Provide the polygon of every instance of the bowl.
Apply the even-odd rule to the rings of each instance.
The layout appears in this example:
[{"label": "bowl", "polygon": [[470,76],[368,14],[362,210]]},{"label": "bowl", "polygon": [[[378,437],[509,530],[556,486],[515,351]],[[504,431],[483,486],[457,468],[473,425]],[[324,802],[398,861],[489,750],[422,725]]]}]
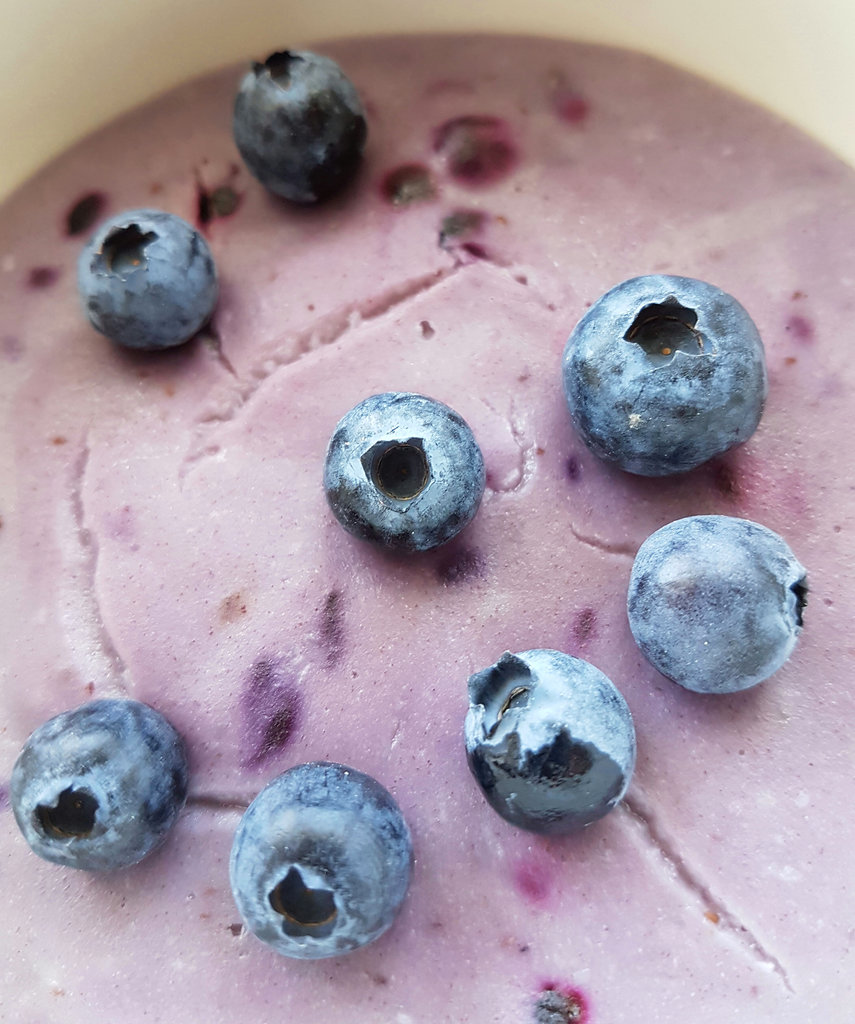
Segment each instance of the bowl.
[{"label": "bowl", "polygon": [[0,0],[0,13],[5,30],[0,41],[0,94],[6,97],[0,116],[0,136],[4,141],[4,158],[0,166],[0,199],[53,156],[118,113],[194,75],[241,58],[266,55],[272,48],[303,45],[331,37],[419,31],[484,31],[549,35],[618,45],[648,52],[731,88],[781,114],[855,164],[855,123],[850,110],[852,41],[855,36],[855,7],[846,0],[816,0],[809,11],[799,0],[645,0],[528,0],[523,4],[509,0],[408,0],[316,0],[311,4],[258,0],[251,5],[235,0],[151,0],[146,3],[40,0],[24,6],[17,0]]}]

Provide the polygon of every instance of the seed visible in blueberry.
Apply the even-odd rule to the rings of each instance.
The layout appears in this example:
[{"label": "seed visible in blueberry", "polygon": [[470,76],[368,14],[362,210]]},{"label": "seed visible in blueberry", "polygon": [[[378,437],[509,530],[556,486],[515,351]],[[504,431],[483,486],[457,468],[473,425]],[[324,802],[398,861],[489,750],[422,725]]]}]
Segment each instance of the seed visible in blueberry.
[{"label": "seed visible in blueberry", "polygon": [[309,52],[285,51],[272,54],[264,63],[255,63],[240,84],[234,107],[233,131],[236,144],[249,170],[268,190],[293,202],[312,203],[324,200],[345,186],[354,176],[360,163],[367,130],[363,106],[353,85],[333,59]]},{"label": "seed visible in blueberry", "polygon": [[263,789],[245,812],[234,838],[230,863],[231,887],[237,907],[248,929],[283,955],[300,959],[319,959],[344,954],[374,941],[392,925],[407,892],[411,876],[412,846],[409,830],[394,799],[380,783],[357,770],[333,763],[311,762],[286,771]]},{"label": "seed visible in blueberry", "polygon": [[485,470],[482,454],[468,425],[456,412],[438,401],[413,393],[386,393],[369,397],[349,411],[338,424],[330,440],[325,461],[324,484],[329,505],[339,522],[353,535],[401,551],[429,550],[451,539],[469,523],[477,512],[485,487]]},{"label": "seed visible in blueberry", "polygon": [[138,863],[162,842],[183,807],[187,795],[188,771],[183,742],[173,727],[159,712],[137,701],[102,698],[56,716],[34,731],[26,742],[13,768],[10,787],[12,807],[19,827],[33,851],[46,860],[69,867],[95,871],[112,870]]},{"label": "seed visible in blueberry", "polygon": [[629,784],[635,764],[635,732],[629,708],[614,684],[591,664],[557,651],[540,649],[514,654],[507,652],[493,665],[469,679],[469,709],[463,726],[468,764],[490,805],[512,825],[542,834],[562,834],[583,828],[607,814],[621,800]]},{"label": "seed visible in blueberry", "polygon": [[94,328],[117,343],[133,349],[160,350],[180,345],[195,335],[210,318],[217,301],[218,285],[214,262],[206,242],[192,226],[177,216],[156,210],[140,209],[125,212],[106,220],[83,250],[78,261],[78,290],[86,313]]},{"label": "seed visible in blueberry", "polygon": [[683,517],[654,532],[640,547],[631,572],[627,604],[630,628],[645,657],[664,675],[690,690],[706,693],[732,693],[752,687],[777,671],[791,655],[802,627],[802,615],[807,596],[806,573],[784,540],[770,529],[747,520],[719,515]]},{"label": "seed visible in blueberry", "polygon": [[712,285],[686,277],[651,275],[630,279],[610,290],[593,304],[574,329],[564,350],[563,369],[564,392],[575,427],[594,454],[626,471],[645,476],[661,476],[687,471],[749,439],[760,421],[768,389],[763,345],[753,320],[735,298]]}]

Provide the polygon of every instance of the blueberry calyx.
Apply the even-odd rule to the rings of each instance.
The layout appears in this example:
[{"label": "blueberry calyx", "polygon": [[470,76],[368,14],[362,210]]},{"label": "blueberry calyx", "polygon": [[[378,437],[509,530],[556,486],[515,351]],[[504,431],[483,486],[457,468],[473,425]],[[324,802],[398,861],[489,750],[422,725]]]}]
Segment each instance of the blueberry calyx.
[{"label": "blueberry calyx", "polygon": [[312,935],[319,938],[328,936],[335,927],[337,912],[334,894],[319,882],[317,888],[312,888],[307,885],[299,868],[291,866],[283,879],[270,891],[269,898],[271,907],[284,918],[282,925],[284,933],[293,936]]},{"label": "blueberry calyx", "polygon": [[671,361],[678,351],[690,355],[698,355],[712,349],[709,342],[697,327],[698,315],[695,310],[682,305],[672,294],[659,303],[651,303],[643,307],[624,336],[624,340],[638,344],[657,365]]},{"label": "blueberry calyx", "polygon": [[361,458],[368,479],[387,497],[397,502],[408,502],[417,497],[430,482],[430,467],[425,453],[422,438],[409,438],[405,440],[381,441],[371,447]]},{"label": "blueberry calyx", "polygon": [[291,83],[291,73],[292,67],[303,59],[298,54],[291,51],[286,50],[272,53],[264,62],[253,62],[252,66],[256,76],[267,75],[276,85],[286,90]]},{"label": "blueberry calyx", "polygon": [[123,279],[146,262],[145,250],[148,245],[156,240],[158,236],[154,230],[142,231],[137,223],[132,222],[125,226],[116,228],[107,234],[101,247],[100,254],[106,271],[117,275]]},{"label": "blueberry calyx", "polygon": [[58,839],[90,836],[93,830],[99,805],[97,799],[85,789],[68,787],[59,794],[54,806],[39,804],[36,808],[36,815],[40,825],[46,835]]}]

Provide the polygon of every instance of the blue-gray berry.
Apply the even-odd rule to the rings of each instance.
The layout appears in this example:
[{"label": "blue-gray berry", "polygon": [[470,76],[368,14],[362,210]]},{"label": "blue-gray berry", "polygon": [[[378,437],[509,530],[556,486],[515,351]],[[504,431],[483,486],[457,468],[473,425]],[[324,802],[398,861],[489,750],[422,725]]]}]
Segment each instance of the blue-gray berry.
[{"label": "blue-gray berry", "polygon": [[318,959],[345,954],[375,940],[392,925],[408,889],[411,874],[412,848],[410,833],[398,807],[388,791],[370,776],[339,764],[315,762],[294,766],[267,785],[248,807],[236,831],[229,865],[232,893],[247,928],[281,954],[298,959]]},{"label": "blue-gray berry", "polygon": [[324,467],[324,485],[329,505],[342,526],[356,536],[401,551],[429,550],[451,539],[471,521],[478,509],[485,486],[485,469],[482,454],[468,425],[458,414],[444,404],[421,395],[409,393],[386,393],[369,397],[348,412],[338,424],[329,443]]},{"label": "blue-gray berry", "polygon": [[685,277],[650,275],[631,279],[608,291],[586,312],[568,339],[563,358],[564,391],[574,425],[588,446],[600,458],[630,472],[647,476],[661,476],[687,471],[751,437],[760,421],[768,389],[763,345],[753,321],[736,299],[711,284]]},{"label": "blue-gray berry", "polygon": [[14,765],[9,792],[16,821],[33,851],[45,859],[65,866],[94,871],[110,870],[135,864],[158,846],[174,823],[187,797],[188,771],[183,743],[177,732],[161,714],[139,701],[101,698],[60,714],[33,731]]},{"label": "blue-gray berry", "polygon": [[631,630],[642,652],[660,672],[689,690],[706,693],[731,693],[754,686],[776,672],[790,656],[800,633],[807,592],[806,573],[782,538],[767,527],[742,519],[717,514],[679,519],[654,532],[642,545],[635,559],[629,585],[627,607]]},{"label": "blue-gray berry", "polygon": [[215,308],[218,292],[217,274],[211,253],[204,239],[190,224],[175,215],[151,209],[137,209],[120,213],[103,223],[81,253],[78,263],[78,290],[86,313],[94,328],[115,342],[131,349],[160,350],[180,345],[193,337],[210,318]]},{"label": "blue-gray berry", "polygon": [[511,824],[534,832],[557,835],[580,829],[601,818],[623,798],[633,773],[636,751],[634,727],[629,709],[620,692],[605,675],[589,663],[554,650],[530,650],[518,654],[506,653],[492,666],[469,679],[469,707],[463,732],[469,766],[491,806]]},{"label": "blue-gray berry", "polygon": [[255,63],[241,82],[234,106],[233,131],[236,144],[251,173],[270,191],[296,203],[314,203],[328,198],[351,180],[359,165],[366,136],[366,123],[363,107],[354,86],[332,59],[309,52],[282,51],[273,54],[263,63]]}]

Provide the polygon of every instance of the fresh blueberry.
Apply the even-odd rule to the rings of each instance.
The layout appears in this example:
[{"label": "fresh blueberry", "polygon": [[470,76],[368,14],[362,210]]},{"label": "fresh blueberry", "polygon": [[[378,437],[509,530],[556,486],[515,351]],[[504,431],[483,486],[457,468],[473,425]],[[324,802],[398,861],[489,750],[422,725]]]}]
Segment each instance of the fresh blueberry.
[{"label": "fresh blueberry", "polygon": [[777,671],[790,656],[800,632],[807,593],[806,573],[782,538],[767,528],[747,520],[718,515],[681,518],[654,532],[640,547],[631,572],[627,603],[630,628],[645,657],[664,675],[690,690],[706,693],[732,693],[752,687]]},{"label": "fresh blueberry", "polygon": [[561,834],[580,829],[601,818],[623,798],[633,773],[636,751],[634,725],[626,702],[611,681],[591,664],[554,650],[531,650],[519,654],[505,653],[497,663],[469,679],[469,705],[464,731],[468,764],[491,806],[511,824],[540,834]]},{"label": "fresh blueberry", "polygon": [[479,506],[485,486],[485,470],[482,454],[468,425],[456,412],[438,401],[413,393],[385,393],[369,397],[348,412],[338,424],[328,445],[323,480],[329,505],[340,523],[353,535],[399,550],[419,551],[431,549],[451,539],[471,521]]},{"label": "fresh blueberry", "polygon": [[136,700],[100,699],[55,716],[30,735],[12,771],[10,791],[12,806],[19,827],[34,853],[57,864],[94,871],[110,870],[136,864],[162,841],[184,806],[189,776],[183,742],[175,730],[161,714]]},{"label": "fresh blueberry", "polygon": [[564,391],[576,430],[597,456],[629,472],[646,476],[661,476],[687,471],[751,437],[759,422],[768,390],[763,344],[752,320],[736,299],[710,284],[684,277],[650,275],[627,280],[602,296],[587,312],[574,329],[565,348],[563,363]]},{"label": "fresh blueberry", "polygon": [[255,935],[283,955],[300,959],[319,959],[344,954],[374,941],[392,925],[407,891],[411,875],[412,847],[409,830],[394,799],[377,781],[359,771],[334,763],[314,762],[295,766],[268,784],[251,803],[238,826],[231,853],[230,878],[233,895],[244,922]]},{"label": "fresh blueberry", "polygon": [[214,262],[205,240],[190,224],[175,215],[150,209],[138,209],[121,213],[104,222],[82,252],[78,264],[78,289],[84,308],[94,328],[117,343],[133,349],[158,350],[177,346],[189,340],[211,317],[217,300],[218,286]]},{"label": "fresh blueberry", "polygon": [[363,107],[355,88],[334,60],[309,52],[284,51],[272,54],[264,63],[255,63],[240,84],[234,107],[233,131],[236,144],[251,173],[270,191],[293,202],[310,203],[321,201],[338,191],[352,179],[359,165],[366,136],[366,124]]}]

